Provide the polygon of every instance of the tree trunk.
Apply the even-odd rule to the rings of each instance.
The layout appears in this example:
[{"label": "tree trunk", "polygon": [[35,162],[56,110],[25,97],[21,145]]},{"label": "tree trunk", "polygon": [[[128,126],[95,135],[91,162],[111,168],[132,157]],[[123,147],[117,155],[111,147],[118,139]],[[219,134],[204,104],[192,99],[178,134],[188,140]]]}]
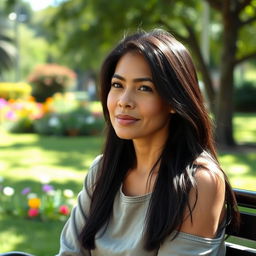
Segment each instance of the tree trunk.
[{"label": "tree trunk", "polygon": [[224,146],[232,146],[236,144],[233,137],[233,127],[232,123],[233,111],[233,104],[234,70],[235,57],[236,51],[236,47],[238,32],[238,23],[236,15],[230,12],[223,16],[223,46],[221,59],[220,72],[220,87],[217,95],[216,108],[216,139],[218,144]]}]

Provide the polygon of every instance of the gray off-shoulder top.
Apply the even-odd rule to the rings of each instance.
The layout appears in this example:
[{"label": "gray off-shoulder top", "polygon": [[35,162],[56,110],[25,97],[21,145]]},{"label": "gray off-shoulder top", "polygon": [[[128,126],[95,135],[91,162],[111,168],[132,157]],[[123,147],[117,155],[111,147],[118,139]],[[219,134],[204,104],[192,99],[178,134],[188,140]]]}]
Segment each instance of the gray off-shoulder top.
[{"label": "gray off-shoulder top", "polygon": [[101,156],[98,156],[94,161],[85,180],[84,186],[78,197],[78,203],[73,209],[69,218],[62,231],[60,241],[60,249],[57,256],[146,256],[196,256],[200,255],[221,256],[225,256],[225,244],[224,239],[225,233],[225,229],[221,230],[214,239],[200,237],[180,232],[174,240],[167,238],[158,250],[149,252],[143,249],[144,241],[143,233],[145,222],[145,218],[151,194],[147,194],[142,196],[134,196],[132,197],[124,195],[121,187],[115,198],[112,215],[107,227],[103,232],[100,231],[96,239],[96,249],[89,251],[81,247],[78,241],[78,236],[86,222],[86,220],[89,210],[92,191],[92,184],[94,184],[96,178],[96,174]]}]

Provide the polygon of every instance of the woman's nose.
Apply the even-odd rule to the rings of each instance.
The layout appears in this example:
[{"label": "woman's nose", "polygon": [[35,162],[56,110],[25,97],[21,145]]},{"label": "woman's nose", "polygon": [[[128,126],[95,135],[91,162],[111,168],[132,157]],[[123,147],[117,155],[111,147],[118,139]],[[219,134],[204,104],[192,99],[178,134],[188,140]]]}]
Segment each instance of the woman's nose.
[{"label": "woman's nose", "polygon": [[120,97],[118,101],[118,106],[122,108],[133,108],[135,107],[135,103],[134,98],[131,92],[127,91],[126,91],[121,95],[120,96]]}]

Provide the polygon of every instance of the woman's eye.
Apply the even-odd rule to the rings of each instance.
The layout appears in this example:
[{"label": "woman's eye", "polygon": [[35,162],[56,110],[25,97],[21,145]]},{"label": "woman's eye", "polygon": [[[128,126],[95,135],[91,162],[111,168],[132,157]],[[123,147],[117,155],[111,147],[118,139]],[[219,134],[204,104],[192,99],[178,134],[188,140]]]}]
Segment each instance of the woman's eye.
[{"label": "woman's eye", "polygon": [[150,86],[142,85],[144,86],[140,86],[139,89],[139,90],[143,91],[147,91],[152,92],[153,90]]},{"label": "woman's eye", "polygon": [[114,88],[122,88],[122,85],[120,83],[114,82],[110,85]]}]

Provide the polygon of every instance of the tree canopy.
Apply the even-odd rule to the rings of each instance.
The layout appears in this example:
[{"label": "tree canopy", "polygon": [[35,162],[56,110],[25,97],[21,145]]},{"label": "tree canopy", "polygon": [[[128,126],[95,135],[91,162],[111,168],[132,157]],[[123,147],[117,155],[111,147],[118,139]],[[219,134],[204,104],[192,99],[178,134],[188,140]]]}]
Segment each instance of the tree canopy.
[{"label": "tree canopy", "polygon": [[[256,57],[255,33],[256,23],[256,0],[205,0],[201,1],[193,0],[152,0],[144,1],[134,0],[126,1],[114,0],[110,1],[104,0],[74,0],[70,1],[61,1],[58,7],[50,7],[38,13],[36,19],[37,32],[47,38],[52,44],[49,57],[59,61],[77,70],[93,70],[97,72],[104,57],[113,45],[125,34],[133,32],[138,29],[146,30],[159,27],[167,30],[179,39],[190,49],[195,61],[205,88],[210,109],[215,118],[216,126],[216,137],[219,143],[226,145],[234,145],[232,122],[233,106],[234,73],[235,67],[244,62]],[[202,3],[207,3],[210,7],[210,25],[209,29],[210,45],[210,61],[208,62],[203,55],[200,40],[204,25],[202,20],[203,10]],[[213,67],[219,73],[219,80],[216,87],[213,81],[212,71]],[[42,24],[44,28],[39,29]],[[16,0],[11,0],[10,3]]]}]

